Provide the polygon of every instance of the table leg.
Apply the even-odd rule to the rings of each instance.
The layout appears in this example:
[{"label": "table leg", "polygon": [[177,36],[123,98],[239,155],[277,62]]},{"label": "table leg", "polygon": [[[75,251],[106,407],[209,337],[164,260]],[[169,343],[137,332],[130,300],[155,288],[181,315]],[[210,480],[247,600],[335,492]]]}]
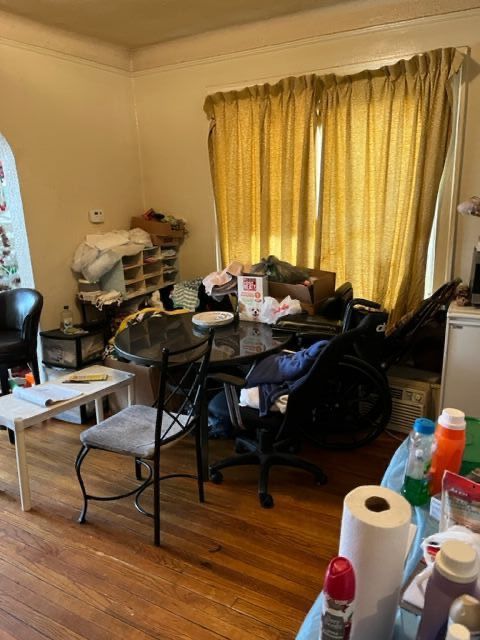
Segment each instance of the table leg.
[{"label": "table leg", "polygon": [[22,429],[15,431],[16,441],[16,456],[18,477],[22,510],[28,512],[31,508],[31,499],[30,490],[28,469],[26,456],[25,439],[24,429]]},{"label": "table leg", "polygon": [[97,424],[98,424],[104,420],[103,398],[99,398],[95,399],[95,406],[96,420]]},{"label": "table leg", "polygon": [[127,402],[128,406],[132,406],[133,405],[135,400],[135,396],[134,381],[133,381],[128,385],[127,390]]},{"label": "table leg", "polygon": [[208,482],[209,476],[208,470],[209,464],[209,454],[208,431],[208,404],[205,397],[202,404],[200,420],[200,443],[202,454],[202,462],[204,479]]}]

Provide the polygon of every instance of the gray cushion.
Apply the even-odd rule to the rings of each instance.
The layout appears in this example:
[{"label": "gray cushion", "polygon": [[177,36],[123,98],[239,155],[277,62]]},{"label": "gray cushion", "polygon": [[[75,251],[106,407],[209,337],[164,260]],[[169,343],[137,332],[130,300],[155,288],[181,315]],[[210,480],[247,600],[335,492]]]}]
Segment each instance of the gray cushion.
[{"label": "gray cushion", "polygon": [[[157,409],[141,405],[133,405],[82,432],[79,436],[83,445],[141,458],[152,459],[154,454],[154,438]],[[181,424],[177,423],[168,413],[164,413],[161,428],[162,439],[168,439],[168,444],[177,437],[182,437],[185,433],[181,426],[187,422],[188,416],[175,416]]]}]

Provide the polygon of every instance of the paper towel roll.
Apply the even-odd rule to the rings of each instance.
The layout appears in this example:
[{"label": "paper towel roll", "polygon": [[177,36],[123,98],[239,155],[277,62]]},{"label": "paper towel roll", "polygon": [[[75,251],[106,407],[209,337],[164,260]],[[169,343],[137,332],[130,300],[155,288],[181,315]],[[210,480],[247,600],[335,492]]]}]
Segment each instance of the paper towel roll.
[{"label": "paper towel roll", "polygon": [[351,640],[391,640],[399,598],[411,516],[411,507],[403,497],[389,489],[378,486],[360,486],[349,493],[345,498],[342,519],[339,550],[339,555],[347,557],[353,564],[356,580],[356,591]]}]

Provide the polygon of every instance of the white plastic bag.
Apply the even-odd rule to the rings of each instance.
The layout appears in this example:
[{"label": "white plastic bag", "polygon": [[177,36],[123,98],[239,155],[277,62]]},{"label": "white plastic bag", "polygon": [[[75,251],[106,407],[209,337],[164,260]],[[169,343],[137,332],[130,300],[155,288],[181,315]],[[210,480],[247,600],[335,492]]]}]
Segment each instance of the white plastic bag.
[{"label": "white plastic bag", "polygon": [[259,321],[268,324],[275,324],[278,319],[284,316],[301,313],[301,309],[300,302],[288,296],[279,302],[274,298],[267,296],[264,300],[260,312]]},{"label": "white plastic bag", "polygon": [[480,559],[480,534],[476,533],[465,527],[460,525],[454,525],[445,531],[440,533],[433,534],[424,539],[422,543],[423,555],[427,565],[433,564],[435,556],[442,544],[447,540],[456,540],[468,543],[477,550],[477,554]]}]

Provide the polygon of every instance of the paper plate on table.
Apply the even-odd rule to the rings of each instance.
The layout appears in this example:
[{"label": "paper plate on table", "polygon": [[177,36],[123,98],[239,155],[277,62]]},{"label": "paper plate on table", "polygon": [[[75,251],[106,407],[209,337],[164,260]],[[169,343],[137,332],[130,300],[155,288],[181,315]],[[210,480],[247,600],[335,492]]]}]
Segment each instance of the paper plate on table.
[{"label": "paper plate on table", "polygon": [[214,327],[219,326],[226,325],[230,323],[234,320],[234,314],[229,312],[215,311],[209,312],[204,312],[196,314],[192,318],[192,322],[198,326],[203,327]]}]

